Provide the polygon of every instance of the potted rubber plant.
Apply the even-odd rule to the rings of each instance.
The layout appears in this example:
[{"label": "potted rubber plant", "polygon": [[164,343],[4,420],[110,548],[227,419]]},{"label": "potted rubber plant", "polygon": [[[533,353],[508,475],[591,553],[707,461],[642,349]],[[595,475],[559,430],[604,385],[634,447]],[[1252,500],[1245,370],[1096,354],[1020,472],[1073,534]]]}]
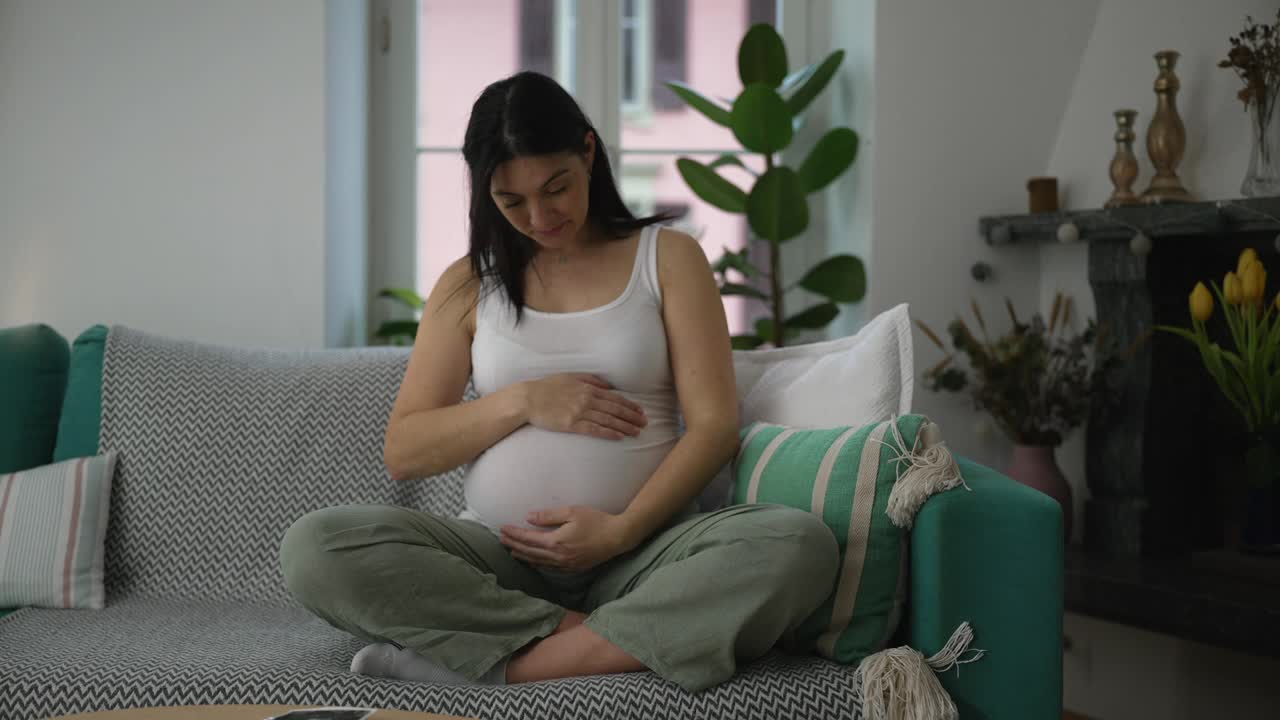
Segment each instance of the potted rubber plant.
[{"label": "potted rubber plant", "polygon": [[[756,320],[753,332],[732,337],[734,348],[749,349],[769,342],[779,348],[801,331],[822,329],[839,315],[839,304],[857,302],[865,296],[866,276],[863,262],[849,253],[826,258],[807,271],[792,285],[785,284],[781,258],[781,246],[802,234],[810,224],[809,196],[824,189],[854,163],[860,136],[848,127],[829,128],[807,153],[797,169],[783,163],[781,154],[791,146],[807,109],[830,82],[844,59],[844,50],[836,50],[821,61],[790,72],[784,41],[770,24],[757,24],[750,28],[740,42],[737,61],[742,90],[727,106],[678,81],[666,83],[686,104],[716,124],[729,128],[746,153],[760,154],[764,171],[757,174],[735,153],[725,154],[707,164],[685,156],[677,159],[676,166],[687,185],[702,200],[722,210],[747,216],[753,243],[767,243],[769,262],[766,269],[751,262],[749,248],[736,252],[726,251],[712,267],[719,277],[721,294],[745,296],[765,303],[769,314]],[[788,314],[785,299],[786,292],[798,286],[824,299],[796,313]],[[718,171],[731,164],[754,176],[751,187],[743,189]]]}]

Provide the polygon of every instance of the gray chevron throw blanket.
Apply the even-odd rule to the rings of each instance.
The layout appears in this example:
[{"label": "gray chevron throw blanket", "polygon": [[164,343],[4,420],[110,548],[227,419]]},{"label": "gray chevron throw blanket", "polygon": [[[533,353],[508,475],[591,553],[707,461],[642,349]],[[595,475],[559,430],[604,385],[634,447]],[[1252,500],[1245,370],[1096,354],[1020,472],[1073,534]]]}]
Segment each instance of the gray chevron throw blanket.
[{"label": "gray chevron throw blanket", "polygon": [[453,515],[461,510],[461,471],[428,480],[400,483],[391,481],[381,460],[385,427],[408,357],[408,349],[380,348],[306,351],[279,351],[226,348],[157,337],[118,326],[109,335],[104,364],[101,448],[120,451],[106,552],[107,594],[177,597],[292,604],[278,569],[277,550],[284,532],[296,518],[312,510],[346,503],[383,503]]},{"label": "gray chevron throw blanket", "polygon": [[119,450],[106,549],[107,608],[101,611],[25,609],[0,620],[0,720],[9,720],[139,706],[270,703],[391,707],[478,718],[623,718],[848,720],[859,716],[849,669],[819,658],[771,655],[746,667],[730,682],[693,696],[649,673],[584,678],[498,688],[424,685],[354,676],[346,668],[361,643],[298,608],[283,586],[275,557],[279,541],[292,520],[313,509],[343,503],[386,503],[452,515],[461,508],[461,472],[404,483],[391,482],[381,460],[384,426],[409,356],[406,349],[379,348],[301,351],[234,348],[170,339],[116,325],[109,333],[104,361],[102,426],[99,451]]}]

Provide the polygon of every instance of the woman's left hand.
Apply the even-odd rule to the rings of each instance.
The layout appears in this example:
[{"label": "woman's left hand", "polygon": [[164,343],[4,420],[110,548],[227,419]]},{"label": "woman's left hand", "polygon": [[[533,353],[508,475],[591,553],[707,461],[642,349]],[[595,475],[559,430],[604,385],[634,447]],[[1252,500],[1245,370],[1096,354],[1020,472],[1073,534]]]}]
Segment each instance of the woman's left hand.
[{"label": "woman's left hand", "polygon": [[565,572],[583,572],[606,562],[630,549],[627,526],[622,517],[588,507],[573,506],[545,510],[528,514],[528,524],[552,529],[526,529],[508,525],[501,528],[500,540],[511,552],[514,557],[529,564]]}]

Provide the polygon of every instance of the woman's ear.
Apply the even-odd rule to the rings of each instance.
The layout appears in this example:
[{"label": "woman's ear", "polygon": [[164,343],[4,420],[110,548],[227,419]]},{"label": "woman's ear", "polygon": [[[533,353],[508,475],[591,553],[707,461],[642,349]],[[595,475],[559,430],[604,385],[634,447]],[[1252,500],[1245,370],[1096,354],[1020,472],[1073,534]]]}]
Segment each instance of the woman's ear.
[{"label": "woman's ear", "polygon": [[588,130],[584,138],[583,155],[589,172],[593,165],[594,158],[594,154],[596,150],[596,146],[595,135],[593,131]]}]

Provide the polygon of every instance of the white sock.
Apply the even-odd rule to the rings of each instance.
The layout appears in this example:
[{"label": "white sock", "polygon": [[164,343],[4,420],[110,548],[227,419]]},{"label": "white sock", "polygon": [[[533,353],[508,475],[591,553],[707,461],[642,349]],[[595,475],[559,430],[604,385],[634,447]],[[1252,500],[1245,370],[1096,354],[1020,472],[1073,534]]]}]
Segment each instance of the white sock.
[{"label": "white sock", "polygon": [[378,643],[366,646],[353,657],[350,668],[351,672],[364,675],[417,682],[457,685],[466,684],[505,685],[506,659],[500,662],[475,681],[469,680],[464,676],[424,657],[407,648],[398,648],[388,643]]}]

